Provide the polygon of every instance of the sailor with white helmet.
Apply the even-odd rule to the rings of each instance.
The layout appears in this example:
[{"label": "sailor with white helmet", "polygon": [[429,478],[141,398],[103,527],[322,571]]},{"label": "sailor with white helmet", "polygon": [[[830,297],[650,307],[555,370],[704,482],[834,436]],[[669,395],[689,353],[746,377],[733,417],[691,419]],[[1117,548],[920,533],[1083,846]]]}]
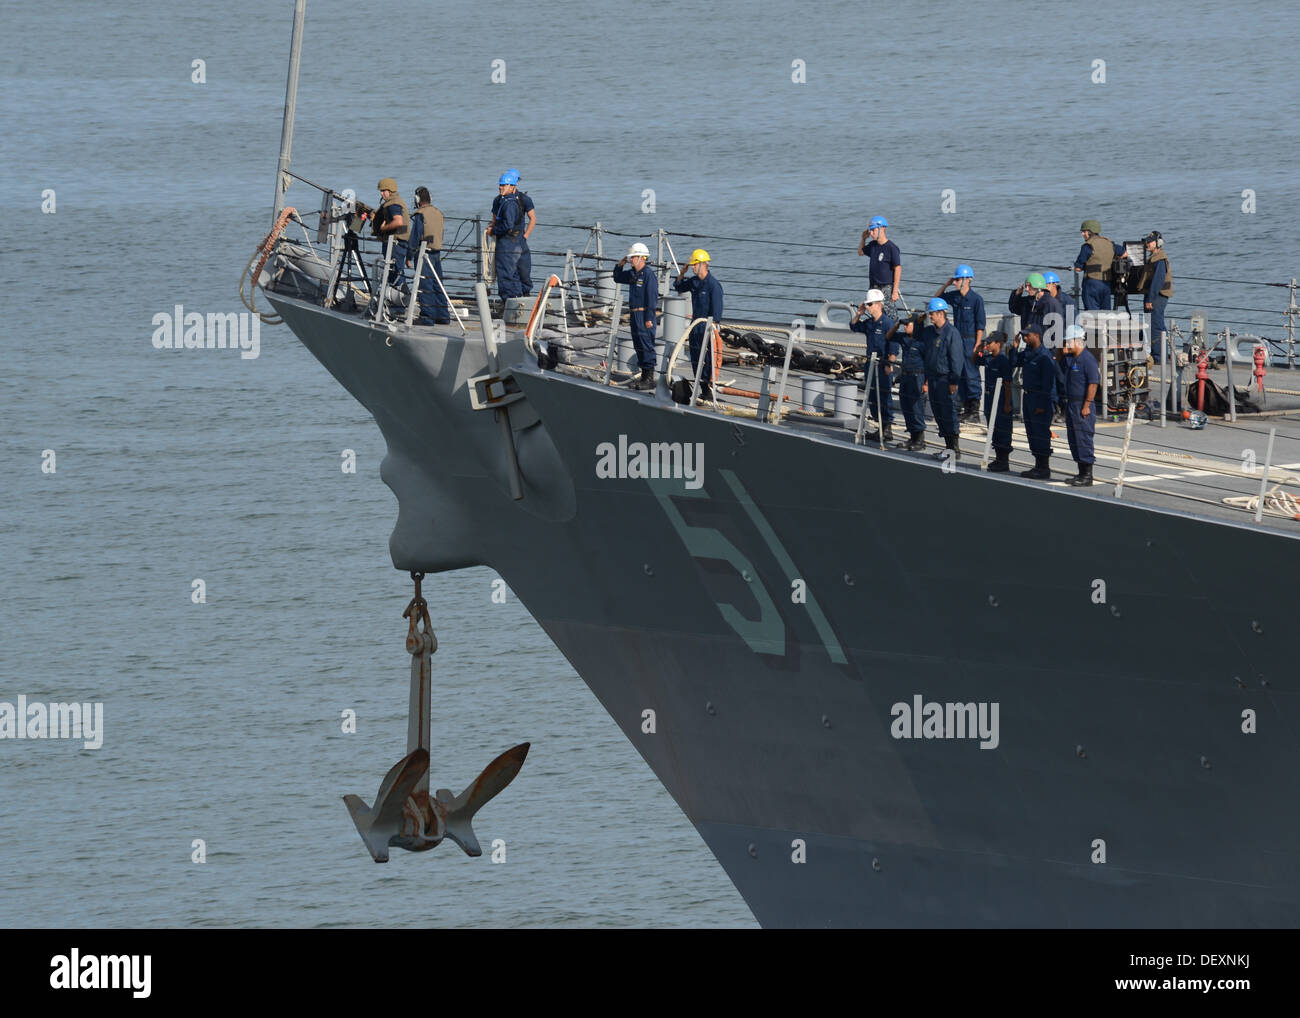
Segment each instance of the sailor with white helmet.
[{"label": "sailor with white helmet", "polygon": [[961,404],[960,420],[978,420],[981,391],[979,371],[974,359],[975,348],[983,338],[986,325],[986,316],[982,296],[972,289],[973,271],[968,264],[960,264],[946,285],[940,286],[934,295],[947,301],[951,307],[952,322],[962,337],[964,350],[965,366],[958,393]]},{"label": "sailor with white helmet", "polygon": [[1072,456],[1078,465],[1078,475],[1067,482],[1073,486],[1087,486],[1093,484],[1092,471],[1095,460],[1094,441],[1097,407],[1095,401],[1100,383],[1100,376],[1097,361],[1086,347],[1085,329],[1077,325],[1070,325],[1065,332],[1065,355],[1062,364],[1065,381],[1064,388],[1067,405],[1067,435]]},{"label": "sailor with white helmet", "polygon": [[499,177],[499,192],[492,202],[492,218],[489,229],[495,239],[495,266],[498,295],[505,298],[525,296],[531,294],[531,257],[527,240],[536,223],[533,200],[525,193],[518,191],[519,170],[510,168]]},{"label": "sailor with white helmet", "polygon": [[[894,320],[883,312],[884,295],[880,289],[870,289],[865,300],[860,304],[850,324],[850,329],[866,335],[866,356],[869,364],[872,353],[876,354],[876,370],[874,383],[866,394],[870,410],[881,424],[884,441],[892,440],[892,426],[894,415],[891,403],[892,373],[902,346],[901,342],[887,338],[895,324]],[[866,371],[870,374],[869,365]]]},{"label": "sailor with white helmet", "polygon": [[[695,249],[687,264],[683,266],[673,285],[676,292],[690,292],[692,301],[692,319],[711,319],[716,323],[721,321],[723,310],[723,290],[716,277],[710,273],[710,255],[705,249]],[[707,325],[702,323],[695,326],[690,333],[689,342],[693,370],[698,370],[699,361],[708,331]],[[711,399],[714,367],[711,336],[705,354],[707,359],[701,376],[700,399]],[[693,267],[695,271],[693,276],[686,278],[686,274]]]},{"label": "sailor with white helmet", "polygon": [[628,308],[632,339],[641,373],[639,378],[631,384],[630,389],[653,390],[656,361],[655,341],[658,298],[658,285],[655,273],[648,266],[649,251],[645,244],[638,242],[632,245],[626,256],[619,261],[613,271],[614,282],[628,284]]}]

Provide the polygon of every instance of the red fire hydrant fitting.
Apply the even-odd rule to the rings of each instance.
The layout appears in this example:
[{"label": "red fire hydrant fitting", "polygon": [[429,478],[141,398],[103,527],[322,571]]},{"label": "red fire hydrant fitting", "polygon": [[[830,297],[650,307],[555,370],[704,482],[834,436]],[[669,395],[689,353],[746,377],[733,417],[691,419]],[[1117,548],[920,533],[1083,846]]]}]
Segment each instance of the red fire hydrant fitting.
[{"label": "red fire hydrant fitting", "polygon": [[1254,367],[1253,374],[1258,386],[1258,391],[1262,394],[1264,391],[1264,379],[1266,372],[1264,367],[1266,354],[1264,346],[1258,344],[1253,350]]},{"label": "red fire hydrant fitting", "polygon": [[1201,411],[1205,410],[1205,385],[1208,378],[1208,371],[1209,359],[1207,350],[1202,350],[1199,355],[1197,363],[1197,379],[1198,383],[1197,392],[1197,409]]}]

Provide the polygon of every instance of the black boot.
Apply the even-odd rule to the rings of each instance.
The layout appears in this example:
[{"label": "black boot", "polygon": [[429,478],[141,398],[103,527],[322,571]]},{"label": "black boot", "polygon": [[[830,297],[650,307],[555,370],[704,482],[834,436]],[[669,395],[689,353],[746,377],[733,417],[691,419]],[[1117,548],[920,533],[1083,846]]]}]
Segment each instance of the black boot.
[{"label": "black boot", "polygon": [[1077,487],[1090,486],[1093,482],[1092,470],[1094,465],[1090,463],[1081,463],[1079,466],[1079,472],[1077,476],[1071,479],[1066,483]]},{"label": "black boot", "polygon": [[996,450],[996,457],[994,462],[989,464],[987,468],[988,472],[1008,472],[1010,468],[1009,459],[1009,452],[1004,450]]},{"label": "black boot", "polygon": [[629,388],[642,391],[653,390],[655,386],[654,373],[654,368],[643,368],[639,378],[633,381],[629,386]]},{"label": "black boot", "polygon": [[1051,473],[1049,464],[1050,460],[1050,456],[1039,456],[1035,455],[1035,467],[1018,473],[1020,476],[1028,479],[1043,480],[1050,479]]},{"label": "black boot", "polygon": [[924,432],[915,432],[910,434],[910,440],[904,444],[903,448],[907,451],[924,451],[925,447]]},{"label": "black boot", "polygon": [[[954,459],[960,459],[961,454],[959,446],[959,439],[955,436],[943,436],[946,448],[946,450],[951,450],[954,454]],[[939,459],[944,459],[947,455],[947,451],[932,454]]]},{"label": "black boot", "polygon": [[883,441],[892,441],[893,439],[892,425],[886,424],[883,429]]}]

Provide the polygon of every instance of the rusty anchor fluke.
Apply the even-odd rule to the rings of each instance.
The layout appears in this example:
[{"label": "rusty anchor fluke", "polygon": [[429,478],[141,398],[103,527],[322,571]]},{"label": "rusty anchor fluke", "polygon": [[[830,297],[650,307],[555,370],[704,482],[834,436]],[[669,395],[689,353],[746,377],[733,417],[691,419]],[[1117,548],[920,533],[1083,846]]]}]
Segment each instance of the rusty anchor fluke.
[{"label": "rusty anchor fluke", "polygon": [[342,796],[353,820],[375,863],[388,862],[390,846],[415,852],[430,850],[449,837],[471,858],[483,854],[472,827],[473,816],[515,778],[524,762],[531,744],[523,742],[498,755],[460,795],[454,796],[449,789],[438,789],[432,797],[429,792],[431,709],[431,658],[438,645],[421,591],[422,573],[412,572],[416,593],[402,615],[409,620],[405,648],[411,656],[411,681],[408,723],[408,754],[390,769],[381,782],[372,808],[356,795]]}]

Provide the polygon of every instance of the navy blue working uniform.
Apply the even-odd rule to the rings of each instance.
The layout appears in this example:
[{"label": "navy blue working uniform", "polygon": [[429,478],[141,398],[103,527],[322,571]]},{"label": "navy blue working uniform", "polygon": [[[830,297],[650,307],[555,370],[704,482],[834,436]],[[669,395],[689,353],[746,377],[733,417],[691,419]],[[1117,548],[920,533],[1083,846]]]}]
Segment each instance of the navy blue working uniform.
[{"label": "navy blue working uniform", "polygon": [[897,356],[903,347],[896,337],[886,340],[886,334],[895,324],[893,319],[882,313],[878,320],[865,313],[861,320],[850,324],[850,329],[866,335],[866,354],[868,366],[865,370],[870,374],[870,357],[874,353],[877,358],[875,381],[867,395],[869,407],[876,420],[887,426],[891,426],[894,419],[891,396],[891,378],[888,361],[891,356]]},{"label": "navy blue working uniform", "polygon": [[905,334],[901,323],[894,337],[902,342],[901,375],[899,389],[900,407],[908,433],[914,436],[926,431],[922,409],[922,390],[925,378],[924,342],[921,328],[914,328],[912,335]]},{"label": "navy blue working uniform", "polygon": [[993,418],[994,392],[998,379],[1002,380],[996,419],[993,424],[992,448],[997,451],[1009,453],[1012,448],[1012,413],[1010,409],[1010,391],[1012,372],[1011,362],[1005,352],[994,355],[986,350],[977,359],[984,372],[984,411],[986,422]]},{"label": "navy blue working uniform", "polygon": [[529,295],[532,289],[531,270],[531,254],[524,234],[528,226],[528,213],[534,209],[534,203],[526,193],[516,191],[506,195],[498,194],[493,200],[492,211],[495,221],[493,232],[496,239],[495,260],[498,294],[503,297],[517,297]]},{"label": "navy blue working uniform", "polygon": [[613,271],[614,282],[628,284],[628,305],[632,339],[640,368],[653,370],[656,366],[655,341],[655,315],[658,303],[658,285],[656,276],[647,263],[638,272],[629,265],[625,267],[616,265]]},{"label": "navy blue working uniform", "polygon": [[1063,361],[1067,407],[1067,434],[1072,458],[1081,465],[1095,463],[1094,438],[1098,407],[1095,394],[1087,416],[1082,415],[1088,385],[1100,386],[1100,376],[1097,361],[1091,352],[1085,348],[1079,355],[1067,354]]},{"label": "navy blue working uniform", "polygon": [[[676,292],[690,292],[692,304],[692,320],[710,318],[715,322],[720,322],[723,312],[723,289],[711,270],[704,278],[691,274],[673,281]],[[692,329],[689,340],[693,372],[699,370],[699,360],[707,326],[702,323]],[[704,383],[711,384],[714,370],[712,351],[712,342],[707,349],[707,361],[701,377]]]},{"label": "navy blue working uniform", "polygon": [[1048,457],[1051,453],[1050,427],[1057,396],[1058,371],[1054,360],[1046,348],[1041,345],[1035,349],[1026,348],[1021,356],[1022,413],[1031,453],[1036,457]]},{"label": "navy blue working uniform", "polygon": [[974,351],[978,332],[982,332],[986,326],[986,317],[983,298],[972,288],[965,296],[957,290],[947,290],[941,296],[951,307],[950,320],[962,337],[965,366],[957,397],[964,403],[969,400],[977,400],[982,396],[979,371],[973,360]]},{"label": "navy blue working uniform", "polygon": [[1161,259],[1152,261],[1149,283],[1146,290],[1145,301],[1151,303],[1152,307],[1150,313],[1151,331],[1152,337],[1158,337],[1167,330],[1163,314],[1169,298],[1159,295],[1159,290],[1163,288],[1166,282],[1167,266],[1167,260]]},{"label": "navy blue working uniform", "polygon": [[1019,331],[1023,331],[1030,324],[1041,324],[1041,313],[1037,313],[1037,300],[1034,295],[1028,293],[1012,291],[1008,299],[1008,309],[1019,317]]},{"label": "navy blue working uniform", "polygon": [[921,336],[925,359],[925,376],[929,391],[930,403],[939,433],[946,438],[960,435],[950,386],[959,386],[964,368],[962,337],[951,322],[946,321],[941,328],[927,323]]},{"label": "navy blue working uniform", "polygon": [[1049,291],[1044,291],[1035,303],[1032,314],[1037,315],[1036,323],[1042,325],[1044,344],[1051,348],[1059,348],[1063,342],[1064,332],[1067,325],[1063,301],[1051,295]]}]

